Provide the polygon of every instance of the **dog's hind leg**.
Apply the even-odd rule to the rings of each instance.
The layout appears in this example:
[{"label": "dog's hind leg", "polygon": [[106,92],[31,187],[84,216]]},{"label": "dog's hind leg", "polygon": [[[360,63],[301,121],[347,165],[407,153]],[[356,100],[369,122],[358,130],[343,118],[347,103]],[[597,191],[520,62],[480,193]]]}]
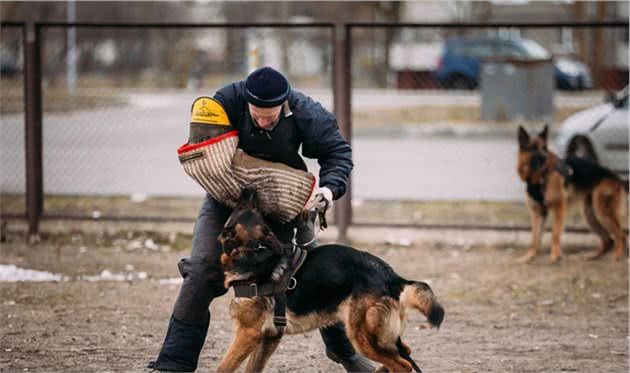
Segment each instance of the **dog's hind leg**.
[{"label": "dog's hind leg", "polygon": [[251,353],[262,341],[260,330],[252,328],[243,328],[237,326],[236,334],[226,354],[217,368],[217,372],[234,372]]},{"label": "dog's hind leg", "polygon": [[531,220],[532,236],[531,246],[525,255],[518,259],[520,263],[529,263],[536,257],[540,249],[542,239],[542,235],[548,210],[543,206],[539,204],[532,199],[528,197],[526,201]]},{"label": "dog's hind leg", "polygon": [[587,257],[587,260],[597,259],[613,248],[614,242],[609,232],[602,225],[597,218],[593,204],[593,198],[590,192],[584,199],[583,209],[584,215],[592,231],[600,237],[602,244],[600,249]]},{"label": "dog's hind leg", "polygon": [[626,244],[626,235],[620,222],[621,209],[623,205],[624,197],[624,192],[619,184],[610,181],[603,181],[593,190],[593,206],[599,220],[603,226],[614,238],[614,254],[616,259],[619,260],[622,258]]},{"label": "dog's hind leg", "polygon": [[278,336],[270,337],[263,337],[259,344],[255,348],[251,354],[249,358],[248,363],[245,369],[245,372],[262,372],[269,359],[276,349],[283,335]]},{"label": "dog's hind leg", "polygon": [[[365,356],[370,359],[380,363],[390,372],[411,372],[413,367],[407,360],[400,355],[396,345],[400,332],[400,318],[398,308],[393,303],[383,302],[370,302],[369,300],[367,305],[361,305],[362,310],[354,309],[351,313],[351,319],[346,325],[346,329],[349,337],[355,347]],[[381,367],[381,371],[386,371]]]}]

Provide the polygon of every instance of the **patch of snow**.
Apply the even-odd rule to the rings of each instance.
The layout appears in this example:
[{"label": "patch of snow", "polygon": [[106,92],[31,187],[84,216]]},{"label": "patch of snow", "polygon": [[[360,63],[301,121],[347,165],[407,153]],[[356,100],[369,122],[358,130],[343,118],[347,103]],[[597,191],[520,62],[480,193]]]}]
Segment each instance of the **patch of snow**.
[{"label": "patch of snow", "polygon": [[180,277],[173,277],[171,278],[159,279],[159,283],[162,284],[181,284],[183,281],[184,280]]},{"label": "patch of snow", "polygon": [[[124,281],[145,280],[149,278],[147,272],[138,272],[128,271],[124,273],[113,273],[109,270],[103,270],[99,275],[85,275],[73,277],[56,274],[48,272],[20,268],[14,265],[0,265],[0,282],[49,282],[62,281],[66,282],[75,281],[85,281],[89,282],[104,281],[116,281],[120,282]],[[179,283],[169,279],[161,279],[159,283]],[[128,268],[134,268],[130,264]],[[180,284],[182,279],[178,279]]]},{"label": "patch of snow", "polygon": [[147,239],[144,243],[144,247],[151,250],[157,250],[159,249],[159,245],[158,245],[151,239]]},{"label": "patch of snow", "polygon": [[47,272],[34,270],[24,269],[18,267],[14,265],[0,265],[0,282],[23,282],[27,281],[31,282],[54,281],[58,281],[62,280],[62,276],[54,274]]},{"label": "patch of snow", "polygon": [[147,199],[147,194],[145,193],[132,193],[130,197],[130,201],[133,203],[141,203],[146,201]]},{"label": "patch of snow", "polygon": [[137,272],[117,273],[113,273],[108,270],[103,270],[100,275],[92,276],[81,276],[77,279],[89,282],[102,281],[129,281],[148,278],[146,272]]}]

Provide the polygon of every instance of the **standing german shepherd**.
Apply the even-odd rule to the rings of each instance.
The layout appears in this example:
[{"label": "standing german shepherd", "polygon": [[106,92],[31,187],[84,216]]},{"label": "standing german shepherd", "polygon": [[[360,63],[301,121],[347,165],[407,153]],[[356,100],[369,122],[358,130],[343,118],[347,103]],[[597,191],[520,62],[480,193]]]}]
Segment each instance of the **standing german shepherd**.
[{"label": "standing german shepherd", "polygon": [[570,157],[562,160],[547,148],[548,127],[546,124],[543,130],[535,137],[531,137],[522,126],[519,126],[518,133],[519,148],[517,166],[519,176],[527,184],[526,201],[531,216],[532,228],[532,246],[520,260],[522,262],[529,262],[538,254],[546,216],[550,209],[553,213],[551,261],[556,263],[561,257],[560,239],[564,226],[566,212],[570,202],[583,200],[583,211],[590,228],[601,238],[602,247],[588,258],[591,259],[598,258],[614,247],[614,253],[617,260],[622,258],[626,245],[626,236],[621,220],[628,184],[611,171],[591,161],[580,158]]},{"label": "standing german shepherd", "polygon": [[[415,308],[424,314],[432,326],[440,327],[445,312],[426,283],[407,280],[397,275],[389,265],[371,254],[341,245],[325,245],[309,251],[302,265],[293,276],[297,285],[286,292],[286,325],[282,330],[274,324],[274,298],[267,296],[255,296],[251,298],[235,298],[230,305],[230,315],[235,321],[236,335],[218,368],[218,372],[233,372],[249,356],[246,372],[261,372],[278,345],[283,334],[298,334],[342,322],[353,345],[368,358],[383,364],[380,371],[401,372],[421,371],[410,357],[411,349],[400,340],[405,327],[407,312]],[[224,250],[221,260],[225,273],[225,287],[245,281],[259,284],[277,280],[286,269],[287,258],[293,247],[282,245],[266,224],[255,203],[255,191],[246,189],[219,238]]]}]

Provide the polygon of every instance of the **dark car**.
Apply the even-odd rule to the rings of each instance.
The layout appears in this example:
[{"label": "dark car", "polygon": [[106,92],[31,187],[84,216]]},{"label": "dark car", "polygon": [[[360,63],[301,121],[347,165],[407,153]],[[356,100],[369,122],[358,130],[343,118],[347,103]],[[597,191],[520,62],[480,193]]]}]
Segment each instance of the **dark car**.
[{"label": "dark car", "polygon": [[10,59],[0,55],[0,76],[4,77],[9,78],[13,77],[21,73],[22,69],[17,63]]},{"label": "dark car", "polygon": [[[480,67],[484,60],[509,59],[520,59],[531,60],[550,59],[551,55],[548,51],[533,40],[518,37],[504,38],[462,38],[450,39],[446,42],[437,67],[433,76],[443,85],[448,88],[465,89],[473,89],[479,86]],[[563,58],[554,60],[554,74],[557,88],[567,90],[580,90],[592,87],[592,75],[588,67],[584,63]]]}]

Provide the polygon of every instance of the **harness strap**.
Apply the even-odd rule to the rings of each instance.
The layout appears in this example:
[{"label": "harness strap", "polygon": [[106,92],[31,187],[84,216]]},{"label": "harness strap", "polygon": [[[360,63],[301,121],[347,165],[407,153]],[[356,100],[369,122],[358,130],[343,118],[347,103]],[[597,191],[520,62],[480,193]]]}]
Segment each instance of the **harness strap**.
[{"label": "harness strap", "polygon": [[[547,207],[544,200],[544,193],[546,186],[546,179],[545,182],[541,184],[527,184],[527,191],[528,195],[542,206],[544,215],[548,214],[547,213]],[[556,162],[554,168],[554,170],[562,175],[564,179],[565,186],[569,184],[569,179],[573,176],[574,170],[565,160],[560,158],[556,158]]]},{"label": "harness strap", "polygon": [[[273,322],[275,327],[281,332],[283,332],[287,322],[286,315],[286,292],[293,289],[297,284],[297,282],[293,276],[300,268],[306,258],[307,251],[297,246],[293,246],[293,257],[291,262],[290,271],[286,271],[288,275],[283,276],[276,286],[276,290],[274,293],[274,315]],[[291,288],[290,286],[291,278],[295,282]]]},{"label": "harness strap", "polygon": [[528,183],[527,186],[527,191],[528,195],[538,203],[543,206],[545,206],[544,197],[544,193],[546,184],[532,184]]},{"label": "harness strap", "polygon": [[281,293],[274,294],[274,313],[273,322],[275,327],[281,332],[283,332],[285,327],[287,323],[286,312],[286,293],[283,292]]},{"label": "harness strap", "polygon": [[[231,283],[234,289],[235,297],[242,297],[251,298],[261,296],[273,296],[274,300],[274,319],[273,317],[274,326],[282,332],[286,326],[286,292],[293,289],[298,284],[294,277],[293,277],[302,265],[306,259],[307,251],[297,246],[292,246],[293,251],[289,268],[278,282],[276,283],[270,281],[262,284],[261,285],[247,281],[242,281]],[[291,285],[292,278],[294,283]]]},{"label": "harness strap", "polygon": [[274,293],[283,293],[288,290],[292,290],[295,286],[295,285],[289,289],[290,282],[294,275],[299,269],[302,265],[306,258],[307,252],[305,249],[298,247],[300,246],[292,246],[293,254],[292,259],[290,265],[288,269],[282,277],[276,284]]},{"label": "harness strap", "polygon": [[559,158],[557,158],[555,169],[558,172],[564,177],[567,182],[571,176],[573,176],[574,171],[572,167],[563,159]]}]

